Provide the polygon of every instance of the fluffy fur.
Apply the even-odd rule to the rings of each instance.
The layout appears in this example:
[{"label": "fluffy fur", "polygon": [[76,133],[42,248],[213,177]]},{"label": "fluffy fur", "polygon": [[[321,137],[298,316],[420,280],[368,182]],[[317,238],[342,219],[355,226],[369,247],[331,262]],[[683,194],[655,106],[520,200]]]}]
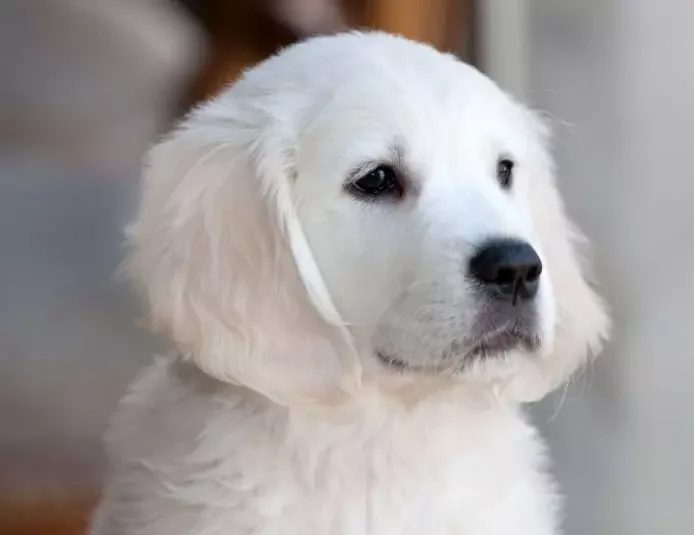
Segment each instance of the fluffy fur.
[{"label": "fluffy fur", "polygon": [[[152,151],[139,214],[129,231],[129,256],[124,269],[144,294],[152,326],[175,343],[175,355],[160,358],[134,383],[115,416],[107,441],[113,468],[91,531],[93,535],[352,535],[363,534],[548,535],[557,533],[557,497],[545,469],[543,444],[522,414],[521,403],[537,400],[564,381],[599,346],[608,326],[603,308],[583,276],[575,248],[578,235],[567,220],[555,186],[545,127],[535,114],[513,101],[477,70],[427,46],[382,33],[357,33],[309,39],[254,67],[222,95],[193,112],[178,129]],[[534,308],[540,347],[471,359],[468,345],[490,305],[465,273],[470,257],[482,242],[501,235],[529,242],[540,254],[544,267]],[[349,194],[349,181],[380,161],[396,166],[408,186],[399,202],[369,202]],[[505,192],[496,181],[495,164],[502,155],[516,161],[513,188]],[[377,356],[384,353],[406,365],[390,366]]]}]

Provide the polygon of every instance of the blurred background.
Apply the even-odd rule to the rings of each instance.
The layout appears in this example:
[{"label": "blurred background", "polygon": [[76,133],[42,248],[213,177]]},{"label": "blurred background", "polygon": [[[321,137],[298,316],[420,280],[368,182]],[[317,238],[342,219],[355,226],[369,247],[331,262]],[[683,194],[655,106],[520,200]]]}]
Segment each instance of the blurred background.
[{"label": "blurred background", "polygon": [[155,139],[195,103],[217,92],[245,66],[304,36],[352,27],[377,27],[429,42],[477,65],[511,92],[547,114],[553,122],[561,188],[571,213],[593,241],[596,270],[617,322],[614,338],[602,358],[568,388],[535,408],[534,415],[550,442],[557,475],[567,496],[566,534],[681,535],[694,532],[694,375],[694,208],[694,104],[694,2],[690,0],[185,0],[0,0],[0,534],[78,534],[97,494],[104,468],[101,440],[109,415],[129,382],[156,348],[156,342],[134,324],[137,306],[112,276],[120,257],[121,228],[133,208],[142,154]]}]

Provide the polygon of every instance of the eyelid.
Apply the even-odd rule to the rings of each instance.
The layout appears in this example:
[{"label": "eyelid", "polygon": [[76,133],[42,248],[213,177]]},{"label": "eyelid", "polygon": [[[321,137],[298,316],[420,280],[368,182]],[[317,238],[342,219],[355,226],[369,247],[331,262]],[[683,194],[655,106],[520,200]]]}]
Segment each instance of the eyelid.
[{"label": "eyelid", "polygon": [[393,168],[394,170],[399,171],[399,167],[392,162],[384,160],[373,160],[360,164],[349,173],[347,184],[350,184],[381,166],[388,166]]},{"label": "eyelid", "polygon": [[398,166],[383,160],[373,160],[359,165],[350,172],[347,179],[342,187],[346,190],[350,188],[359,180],[379,167],[384,166],[392,167],[399,178],[405,182],[402,178],[402,174]]},{"label": "eyelid", "polygon": [[362,176],[374,170],[380,166],[387,166],[391,167],[397,172],[400,177],[404,177],[408,176],[403,156],[403,150],[400,144],[395,142],[380,156],[375,158],[362,161],[348,173],[347,185]]},{"label": "eyelid", "polygon": [[[372,162],[367,165],[360,166],[352,175],[352,178],[343,185],[344,190],[363,202],[383,204],[399,203],[408,197],[408,187],[409,183],[404,177],[399,167],[388,163],[378,163]],[[362,180],[367,178],[379,168],[385,168],[389,169],[395,182],[388,182],[391,186],[376,190],[364,190],[361,184]]]},{"label": "eyelid", "polygon": [[507,153],[503,153],[497,157],[495,167],[495,171],[498,173],[500,166],[504,165],[504,167],[508,167],[510,172],[515,172],[518,166],[517,160],[511,155]]},{"label": "eyelid", "polygon": [[402,186],[407,193],[406,198],[415,198],[419,196],[422,190],[421,175],[416,169],[412,169],[405,163],[403,149],[398,146],[394,146],[385,157],[368,160],[362,162],[351,169],[347,174],[347,178],[343,185],[343,189],[347,189],[357,180],[380,166],[387,166],[394,169]]},{"label": "eyelid", "polygon": [[347,184],[351,184],[360,178],[373,170],[378,166],[371,162],[370,162],[368,163],[360,164],[359,166],[351,170],[348,176]]},{"label": "eyelid", "polygon": [[514,166],[516,163],[516,159],[514,155],[510,152],[505,151],[499,153],[497,159],[497,163],[503,162],[504,161],[508,161],[512,163]]}]

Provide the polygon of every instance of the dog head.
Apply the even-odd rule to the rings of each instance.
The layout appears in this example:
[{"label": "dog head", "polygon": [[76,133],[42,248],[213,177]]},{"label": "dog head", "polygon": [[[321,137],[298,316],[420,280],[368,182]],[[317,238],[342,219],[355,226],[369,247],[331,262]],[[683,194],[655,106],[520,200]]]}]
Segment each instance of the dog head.
[{"label": "dog head", "polygon": [[170,334],[181,350],[207,372],[223,380],[241,383],[280,401],[344,390],[363,375],[377,382],[438,380],[507,392],[516,400],[535,400],[559,384],[600,344],[608,324],[599,300],[585,280],[575,248],[579,236],[567,220],[555,186],[545,127],[533,113],[516,103],[477,70],[427,46],[381,33],[355,33],[313,39],[291,47],[250,70],[224,94],[193,112],[176,131],[152,151],[139,215],[129,231],[130,254],[125,268],[146,295],[154,325]]}]

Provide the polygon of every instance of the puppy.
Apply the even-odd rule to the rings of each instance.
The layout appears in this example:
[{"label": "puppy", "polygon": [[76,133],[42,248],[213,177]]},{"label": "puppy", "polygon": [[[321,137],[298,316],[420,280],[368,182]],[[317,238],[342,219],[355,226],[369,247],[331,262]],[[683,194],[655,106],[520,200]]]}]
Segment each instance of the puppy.
[{"label": "puppy", "polygon": [[107,438],[112,470],[91,530],[92,535],[548,535],[558,533],[557,494],[545,470],[545,448],[520,408],[560,385],[602,342],[609,324],[600,301],[585,280],[575,248],[579,236],[568,221],[556,190],[545,127],[535,114],[513,101],[479,71],[425,45],[382,33],[354,33],[309,39],[254,67],[221,96],[197,109],[151,153],[139,214],[129,230],[129,254],[124,269],[142,292],[153,328],[172,340],[176,354],[158,359],[135,383],[121,403]]}]

